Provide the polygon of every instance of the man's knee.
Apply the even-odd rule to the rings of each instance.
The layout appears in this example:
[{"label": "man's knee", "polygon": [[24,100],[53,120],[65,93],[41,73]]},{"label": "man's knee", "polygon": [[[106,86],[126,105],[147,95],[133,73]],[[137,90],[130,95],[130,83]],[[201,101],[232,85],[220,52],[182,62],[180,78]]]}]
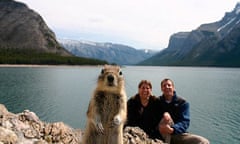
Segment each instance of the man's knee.
[{"label": "man's knee", "polygon": [[209,140],[201,136],[188,133],[182,133],[184,134],[173,135],[171,140],[172,144],[182,144],[180,143],[189,144],[210,144],[210,142],[208,141]]},{"label": "man's knee", "polygon": [[192,135],[194,139],[195,137],[196,141],[198,141],[199,144],[210,144],[210,142],[208,141],[209,140],[201,136],[197,135]]}]

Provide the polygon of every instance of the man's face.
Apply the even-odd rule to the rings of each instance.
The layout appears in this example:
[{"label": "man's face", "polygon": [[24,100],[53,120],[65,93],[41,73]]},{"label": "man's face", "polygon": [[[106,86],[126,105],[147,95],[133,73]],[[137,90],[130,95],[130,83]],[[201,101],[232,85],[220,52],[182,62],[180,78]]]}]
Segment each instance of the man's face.
[{"label": "man's face", "polygon": [[174,90],[175,92],[174,86],[170,80],[166,80],[168,81],[164,81],[161,86],[161,90],[162,90],[164,96],[170,97],[171,95],[171,98],[174,94]]}]

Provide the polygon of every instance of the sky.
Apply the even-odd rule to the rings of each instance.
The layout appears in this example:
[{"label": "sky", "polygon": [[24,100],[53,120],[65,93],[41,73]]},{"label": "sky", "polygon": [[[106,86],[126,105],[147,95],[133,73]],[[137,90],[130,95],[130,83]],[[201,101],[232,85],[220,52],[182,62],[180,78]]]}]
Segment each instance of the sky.
[{"label": "sky", "polygon": [[42,16],[44,20],[51,30],[55,33],[57,38],[63,38],[77,40],[82,40],[98,42],[111,42],[111,43],[128,45],[137,49],[151,49],[160,50],[167,47],[171,35],[178,32],[189,32],[197,28],[202,24],[210,23],[218,21],[222,19],[226,12],[231,12],[239,0],[15,0],[24,3],[30,8]]}]

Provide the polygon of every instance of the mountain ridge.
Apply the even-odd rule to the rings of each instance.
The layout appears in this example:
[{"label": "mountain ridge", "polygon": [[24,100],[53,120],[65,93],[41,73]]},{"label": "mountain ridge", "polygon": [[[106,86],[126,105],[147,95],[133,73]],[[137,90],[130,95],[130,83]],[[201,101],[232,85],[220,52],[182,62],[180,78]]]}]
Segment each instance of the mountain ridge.
[{"label": "mountain ridge", "polygon": [[147,49],[141,50],[125,45],[121,44],[116,44],[108,42],[103,43],[81,40],[60,39],[58,39],[59,43],[66,49],[74,55],[77,56],[89,58],[93,58],[107,61],[111,63],[122,65],[133,65],[141,61],[150,57],[156,53],[157,51]]},{"label": "mountain ridge", "polygon": [[225,13],[224,17],[220,20],[212,23],[202,24],[196,29],[189,32],[181,32],[173,34],[170,38],[168,47],[154,56],[146,60],[139,63],[139,65],[153,65],[176,66],[208,66],[231,67],[240,67],[240,59],[238,58],[240,55],[239,50],[240,44],[239,40],[240,34],[240,3],[237,3],[233,11]]},{"label": "mountain ridge", "polygon": [[55,34],[48,27],[40,15],[38,14],[33,10],[28,8],[29,7],[25,4],[20,2],[16,2],[12,0],[6,0],[0,2],[0,20],[3,22],[0,22],[0,43],[1,41],[0,47],[5,48],[9,48],[34,49],[40,51],[46,51],[52,53],[56,53],[61,55],[70,56],[70,54],[57,43]]},{"label": "mountain ridge", "polygon": [[107,62],[94,59],[86,58],[82,58],[76,57],[71,54],[65,49],[57,42],[56,37],[54,33],[47,25],[41,16],[36,12],[28,7],[26,4],[12,0],[1,0],[0,3],[0,64],[72,64],[104,64]]}]

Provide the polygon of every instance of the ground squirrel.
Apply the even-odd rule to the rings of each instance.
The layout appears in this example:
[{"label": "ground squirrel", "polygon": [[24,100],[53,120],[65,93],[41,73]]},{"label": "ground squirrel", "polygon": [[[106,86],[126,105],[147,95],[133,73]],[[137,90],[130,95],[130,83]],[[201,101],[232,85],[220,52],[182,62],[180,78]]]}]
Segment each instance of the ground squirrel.
[{"label": "ground squirrel", "polygon": [[97,86],[93,94],[88,107],[87,114],[87,121],[85,130],[83,138],[83,144],[123,144],[123,126],[126,120],[127,106],[126,102],[127,100],[124,83],[124,79],[121,71],[119,66],[105,65],[100,74],[98,78]]}]

